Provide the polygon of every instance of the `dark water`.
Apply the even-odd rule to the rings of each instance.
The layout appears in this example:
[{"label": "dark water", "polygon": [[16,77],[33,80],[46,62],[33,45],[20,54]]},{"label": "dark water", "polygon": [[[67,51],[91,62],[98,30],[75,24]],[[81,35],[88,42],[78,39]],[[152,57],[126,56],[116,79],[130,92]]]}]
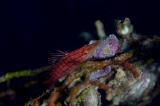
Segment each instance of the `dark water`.
[{"label": "dark water", "polygon": [[[160,35],[159,27],[160,25],[160,1],[152,0],[13,0],[0,0],[0,76],[4,74],[9,71],[11,72],[25,69],[33,69],[44,66],[48,65],[47,59],[49,54],[58,50],[66,51],[70,51],[75,49],[85,44],[83,40],[78,39],[77,36],[82,32],[87,32],[91,33],[93,38],[97,39],[96,31],[94,23],[97,19],[101,19],[105,26],[106,33],[108,34],[115,33],[114,20],[118,18],[122,19],[126,17],[130,18],[132,23],[135,27],[137,33],[150,36],[153,35]],[[43,86],[41,82],[43,74],[38,77],[32,77],[20,78],[11,80],[9,85],[7,88],[6,83],[0,83],[0,90],[3,91],[11,87],[19,91],[16,98],[9,103],[5,103],[9,106],[19,105],[29,98],[42,92]],[[29,88],[25,89],[20,87],[26,82],[30,80],[35,80],[37,79],[41,80],[38,83],[41,88],[37,87]],[[151,104],[160,104],[158,97]],[[7,101],[9,97],[6,96],[2,101]]]}]

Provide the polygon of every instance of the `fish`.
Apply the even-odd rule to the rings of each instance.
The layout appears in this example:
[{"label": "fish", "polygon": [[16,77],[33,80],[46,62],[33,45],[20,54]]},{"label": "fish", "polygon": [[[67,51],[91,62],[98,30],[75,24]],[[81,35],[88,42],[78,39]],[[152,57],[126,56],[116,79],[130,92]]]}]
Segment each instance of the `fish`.
[{"label": "fish", "polygon": [[[60,50],[60,54],[53,54],[53,57],[49,59],[53,62],[51,62],[54,66],[54,67],[51,71],[51,77],[45,82],[44,83],[49,85],[54,86],[54,85],[58,80],[59,79],[64,76],[70,73],[79,67],[81,63],[82,63],[88,60],[95,58],[95,59],[100,58],[105,58],[107,56],[111,56],[115,54],[117,49],[118,49],[119,42],[116,36],[112,34],[104,40],[100,40],[87,44],[89,45],[84,45],[84,46],[80,48],[75,50],[68,53],[69,52],[61,52]],[[106,55],[107,54],[109,55]]]},{"label": "fish", "polygon": [[[54,55],[51,59],[52,62],[51,63],[56,66],[51,70],[51,77],[47,80],[49,81],[43,82],[46,84],[51,85],[53,86],[58,80],[60,78],[67,74],[68,74],[74,70],[82,63],[86,61],[93,53],[96,48],[100,43],[100,41],[98,41],[94,43],[89,45],[85,45],[82,47],[73,51],[69,52],[70,53],[65,52],[61,52],[61,54]],[[57,62],[56,57],[57,58],[60,60]],[[61,60],[59,57],[61,57],[62,56]],[[54,64],[56,62],[58,63]]]}]

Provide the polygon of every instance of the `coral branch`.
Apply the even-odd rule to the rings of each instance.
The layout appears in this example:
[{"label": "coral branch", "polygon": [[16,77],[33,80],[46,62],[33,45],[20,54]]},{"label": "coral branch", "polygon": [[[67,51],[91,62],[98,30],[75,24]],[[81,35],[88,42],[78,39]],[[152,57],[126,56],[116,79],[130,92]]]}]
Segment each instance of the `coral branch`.
[{"label": "coral branch", "polygon": [[48,90],[44,92],[42,93],[44,94],[42,94],[36,98],[29,101],[30,102],[25,103],[25,105],[23,106],[28,106],[32,105],[35,106],[39,106],[40,104],[40,99],[49,93],[51,92]]},{"label": "coral branch", "polygon": [[109,91],[111,87],[108,85],[102,83],[98,81],[90,81],[89,83],[92,85],[96,86],[103,90],[108,91]]},{"label": "coral branch", "polygon": [[86,81],[76,86],[71,90],[70,95],[70,102],[71,106],[75,106],[76,102],[76,96],[83,90],[90,86],[89,83],[89,81]]},{"label": "coral branch", "polygon": [[82,64],[81,67],[85,74],[91,73],[101,69],[110,65],[120,65],[121,64],[126,60],[130,58],[134,55],[134,50],[131,50],[131,51],[124,53],[120,55],[107,60],[99,61],[88,61]]},{"label": "coral branch", "polygon": [[13,72],[8,72],[7,74],[0,77],[0,83],[3,82],[4,82],[13,78],[18,77],[23,77],[30,76],[34,76],[41,73],[50,69],[50,66],[44,66],[46,67],[37,68],[39,69],[29,70],[25,70]]},{"label": "coral branch", "polygon": [[138,104],[136,105],[139,106],[144,106],[151,103],[154,98],[160,93],[160,85],[158,85],[158,86],[155,90],[150,96],[148,100],[141,102]]},{"label": "coral branch", "polygon": [[61,92],[65,90],[64,89],[77,77],[73,74],[70,74],[70,75],[62,86],[55,88],[55,89],[51,94],[50,98],[48,100],[48,106],[55,106],[55,103],[58,98],[59,98]]},{"label": "coral branch", "polygon": [[140,78],[141,75],[139,74],[135,66],[130,63],[126,61],[123,63],[123,67],[130,71],[131,71],[131,72],[136,79]]},{"label": "coral branch", "polygon": [[97,34],[99,38],[100,39],[104,39],[106,37],[106,33],[105,32],[103,23],[99,20],[97,20],[96,22],[95,20],[95,25],[97,30]]}]

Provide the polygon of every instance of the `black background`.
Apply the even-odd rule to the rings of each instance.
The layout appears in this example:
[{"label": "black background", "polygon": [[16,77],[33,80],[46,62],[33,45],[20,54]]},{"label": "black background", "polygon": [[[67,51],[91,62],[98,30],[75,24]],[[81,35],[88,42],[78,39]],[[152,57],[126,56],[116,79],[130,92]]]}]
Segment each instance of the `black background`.
[{"label": "black background", "polygon": [[[115,29],[114,22],[115,19],[122,19],[126,17],[129,17],[136,30],[136,32],[141,34],[150,36],[153,35],[160,35],[160,30],[159,32],[160,24],[160,0],[150,0],[0,0],[0,76],[8,72],[12,72],[25,69],[33,69],[48,65],[47,59],[50,53],[55,52],[58,50],[67,51],[71,51],[84,45],[86,43],[77,40],[77,36],[82,32],[90,32],[96,40],[97,37],[96,33],[96,29],[94,23],[98,18],[103,22],[105,26],[105,30],[107,34],[115,33]],[[24,78],[17,78],[10,81],[10,87],[14,87],[22,85],[26,80],[26,82],[35,78],[31,77]],[[12,103],[9,103],[10,106],[18,104],[16,103],[23,100],[25,95],[21,95],[19,98]],[[9,88],[7,88],[6,83],[0,83],[0,91],[4,91]],[[158,97],[151,103],[153,104],[157,103],[157,105],[160,104]],[[40,88],[35,88],[36,90]]]}]

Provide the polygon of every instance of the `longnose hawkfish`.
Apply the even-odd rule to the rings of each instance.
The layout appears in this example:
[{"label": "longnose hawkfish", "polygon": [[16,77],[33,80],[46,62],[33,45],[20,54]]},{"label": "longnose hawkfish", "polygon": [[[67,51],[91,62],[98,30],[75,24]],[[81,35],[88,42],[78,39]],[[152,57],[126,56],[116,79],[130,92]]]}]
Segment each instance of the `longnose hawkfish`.
[{"label": "longnose hawkfish", "polygon": [[[119,44],[119,42],[116,36],[112,34],[105,39],[104,40],[100,40],[93,42],[78,49],[70,52],[69,53],[65,52],[62,52],[63,57],[56,63],[54,67],[51,71],[51,76],[48,81],[44,82],[47,84],[53,86],[57,82],[59,78],[63,77],[63,76],[68,74],[73,71],[82,63],[88,60],[93,58],[98,59],[104,58],[109,56],[113,56],[118,48]],[[57,55],[53,55],[53,57],[51,59],[52,63],[53,63],[57,61]],[[61,54],[58,55],[59,56],[61,56]]]}]

